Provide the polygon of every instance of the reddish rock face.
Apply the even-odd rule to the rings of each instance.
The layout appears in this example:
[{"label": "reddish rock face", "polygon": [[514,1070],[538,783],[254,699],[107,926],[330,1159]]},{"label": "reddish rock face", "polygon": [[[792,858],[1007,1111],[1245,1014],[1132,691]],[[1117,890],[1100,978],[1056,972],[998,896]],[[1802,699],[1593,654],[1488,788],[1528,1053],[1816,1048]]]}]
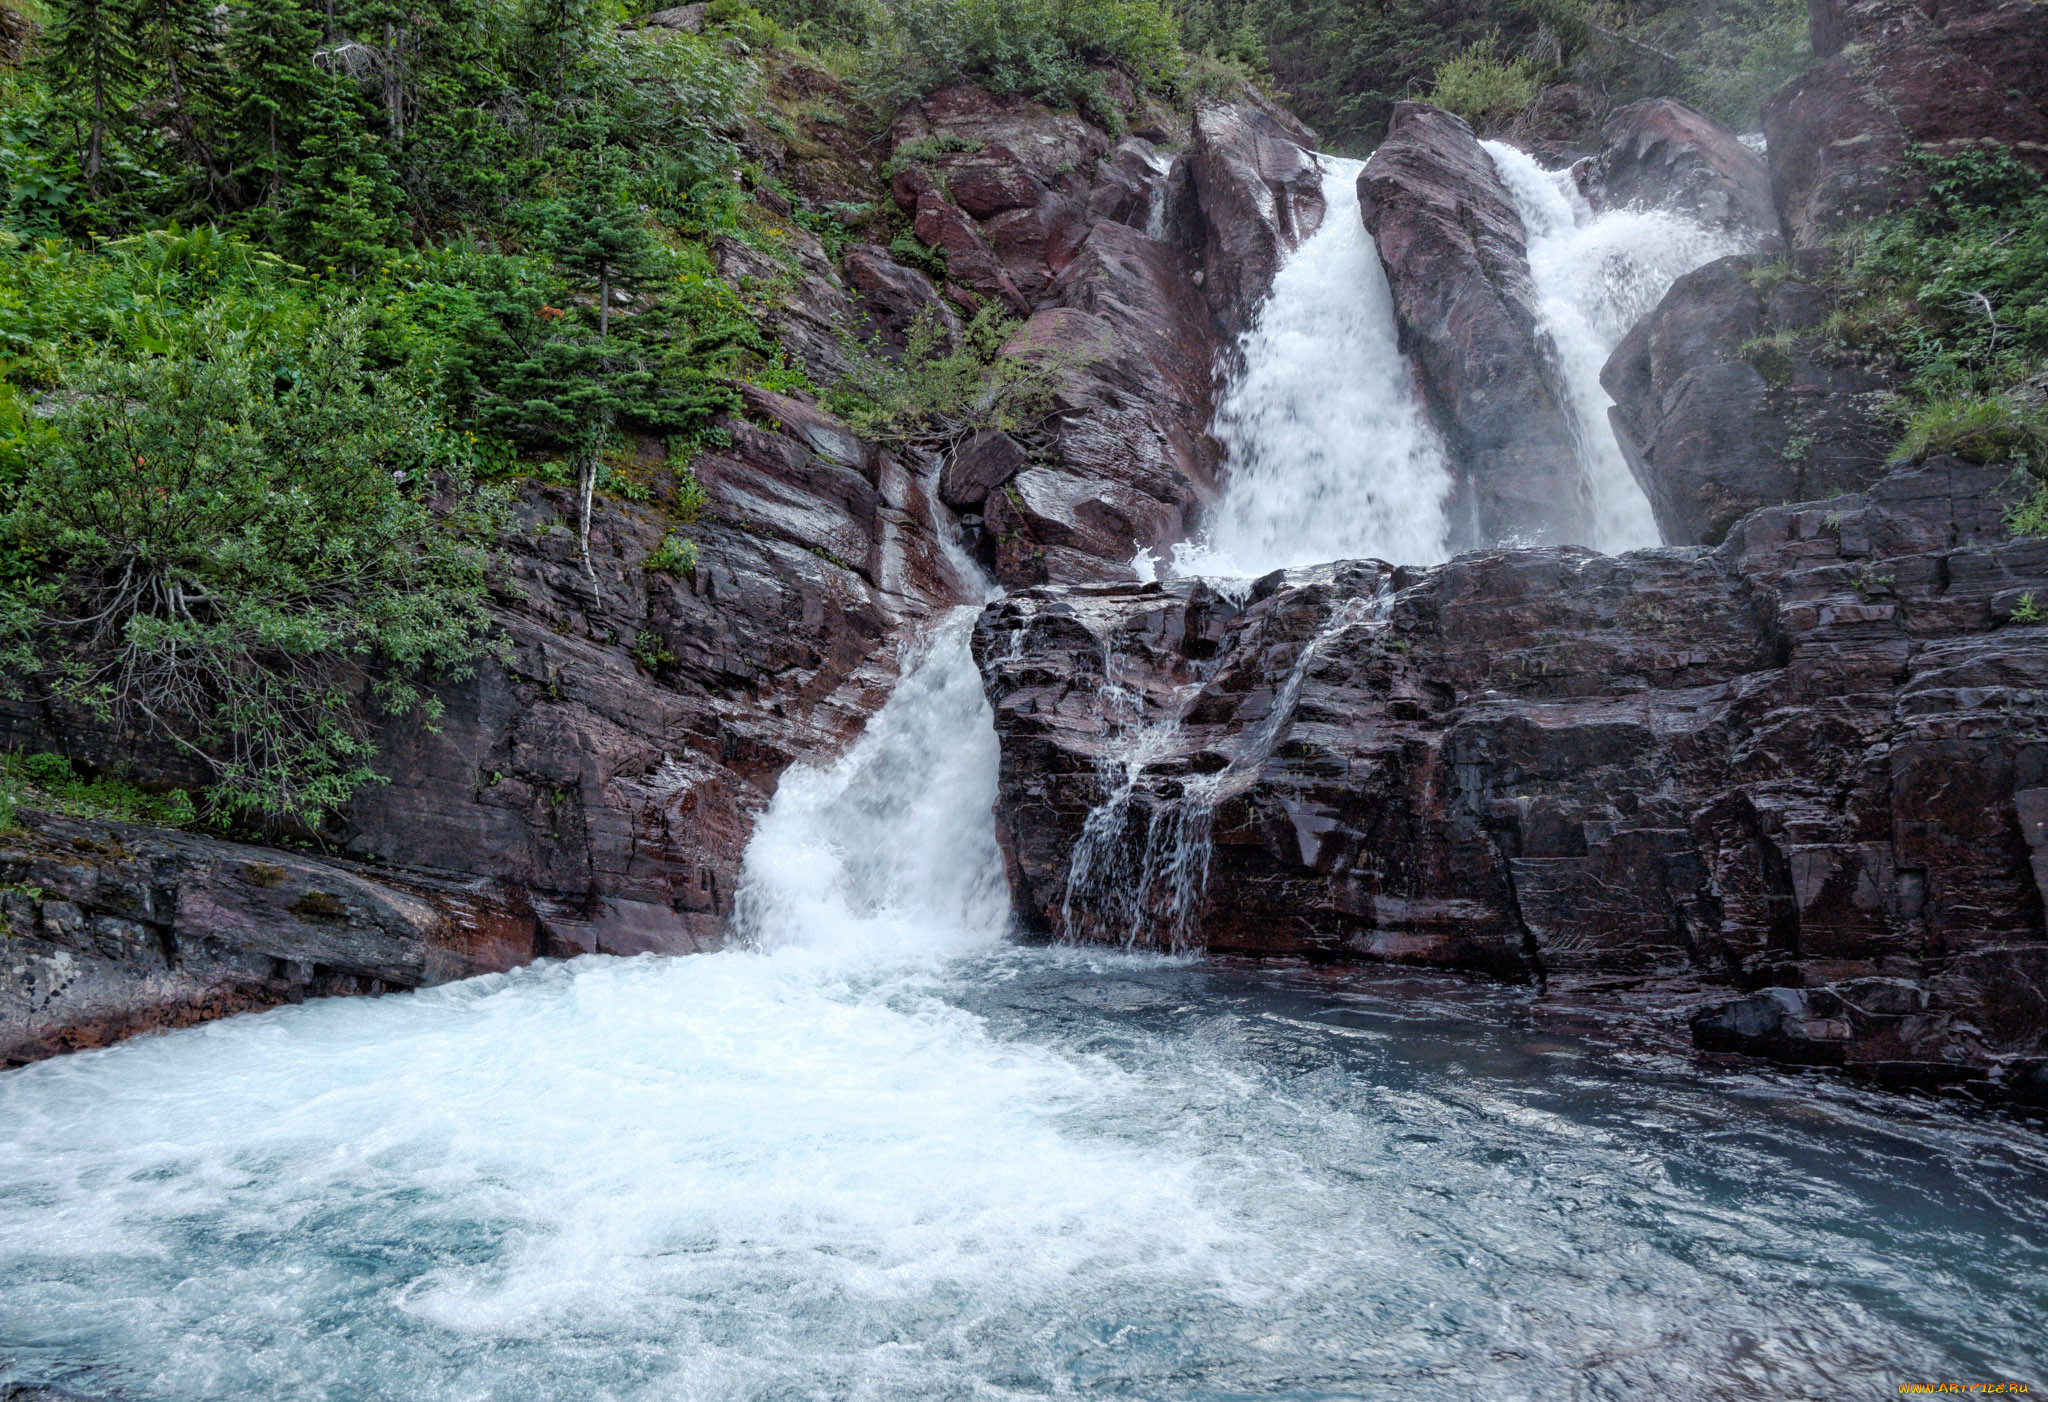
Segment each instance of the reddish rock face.
[{"label": "reddish rock face", "polygon": [[[1751,514],[1715,553],[1663,549],[1610,558],[1568,548],[1474,554],[1425,571],[1361,561],[1268,577],[1240,607],[1198,585],[1038,589],[989,606],[975,640],[1003,744],[998,828],[1020,919],[1035,931],[1265,955],[1410,963],[1546,980],[1552,996],[1607,1006],[1711,1007],[1759,987],[1829,988],[1865,1012],[1815,1032],[1833,1059],[1891,1077],[2000,1075],[2048,1052],[2048,940],[2038,866],[2048,871],[2048,632],[2006,622],[2021,592],[2048,594],[2048,542],[2011,542],[2001,520],[2012,489],[2004,469],[1939,460],[1889,476],[1865,494]],[[1104,804],[1100,841],[1072,865],[1089,813]],[[1126,764],[1148,726],[1152,744],[1134,777]],[[1708,1016],[1701,1044],[1731,1045]],[[1129,704],[1104,706],[1112,681]]]},{"label": "reddish rock face", "polygon": [[1459,487],[1447,513],[1454,524],[1453,548],[1467,549],[1515,538],[1533,542],[1585,540],[1591,535],[1591,507],[1570,424],[1537,341],[1535,303],[1520,216],[1469,126],[1454,115],[1416,102],[1395,106],[1386,137],[1357,181],[1363,217],[1375,241],[1393,293],[1404,352],[1413,358],[1429,406],[1451,452]]},{"label": "reddish rock face", "polygon": [[1661,98],[1631,104],[1614,112],[1602,126],[1602,152],[1573,167],[1573,176],[1595,211],[1636,206],[1675,210],[1706,224],[1753,237],[1759,251],[1775,251],[1783,246],[1766,163],[1723,125],[1673,99]]},{"label": "reddish rock face", "polygon": [[1313,156],[1315,134],[1290,116],[1265,104],[1203,104],[1195,115],[1191,175],[1204,229],[1201,253],[1207,302],[1228,338],[1234,339],[1250,326],[1285,256],[1320,227],[1324,212],[1321,169]]},{"label": "reddish rock face", "polygon": [[1603,371],[1602,382],[1617,404],[1609,411],[1618,440],[1655,512],[1661,537],[1671,545],[1719,544],[1735,521],[1764,506],[1862,489],[1882,476],[1897,428],[1887,409],[1890,378],[1828,353],[1818,330],[1834,304],[1824,280],[1825,257],[1814,250],[1797,259],[1808,275],[1779,280],[1759,275],[1760,259],[1744,256],[1721,259],[1678,280],[1656,309],[1623,340]]},{"label": "reddish rock face", "polygon": [[158,829],[30,814],[0,844],[0,1067],[115,1041],[139,1031],[178,1026],[316,996],[395,990],[516,967],[545,952],[546,941],[520,890],[497,883],[378,873],[295,854]]},{"label": "reddish rock face", "polygon": [[1813,48],[1820,62],[1776,93],[1763,109],[1774,193],[1786,233],[1795,246],[1817,246],[1846,224],[1904,205],[1919,194],[1921,182],[1904,157],[1915,144],[1941,154],[1988,142],[2005,145],[2038,169],[2048,170],[2048,23],[2039,0],[1971,0],[1929,8],[1904,0],[1813,0],[1810,9]]}]

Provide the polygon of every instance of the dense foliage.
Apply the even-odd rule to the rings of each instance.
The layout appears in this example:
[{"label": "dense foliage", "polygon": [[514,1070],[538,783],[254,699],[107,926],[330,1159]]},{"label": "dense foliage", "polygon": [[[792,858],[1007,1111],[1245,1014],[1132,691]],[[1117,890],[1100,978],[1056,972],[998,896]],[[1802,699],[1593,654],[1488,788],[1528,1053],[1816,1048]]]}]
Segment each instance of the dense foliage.
[{"label": "dense foliage", "polygon": [[7,189],[0,257],[0,686],[33,686],[184,750],[211,772],[210,813],[312,825],[372,776],[370,734],[379,709],[434,715],[424,686],[468,667],[489,643],[483,608],[491,479],[521,472],[596,488],[612,445],[626,428],[689,440],[738,403],[736,378],[791,375],[739,296],[713,276],[705,239],[742,229],[740,131],[757,77],[744,38],[622,34],[612,7],[575,0],[488,5],[279,0],[49,0],[22,65],[0,71],[0,175]]},{"label": "dense foliage", "polygon": [[1610,105],[1661,94],[1678,97],[1741,130],[1753,130],[1762,101],[1808,61],[1807,6],[1800,0],[1373,0],[1189,0],[1183,11],[1189,42],[1268,68],[1296,111],[1320,131],[1330,149],[1362,152],[1378,141],[1393,103],[1408,98],[1441,101],[1488,128],[1504,128],[1527,109],[1546,84],[1576,83]]},{"label": "dense foliage", "polygon": [[[1830,322],[1829,333],[1842,347],[1902,370],[1909,419],[1899,451],[1911,457],[1946,451],[1981,461],[2013,460],[2048,474],[2048,411],[2042,407],[2048,363],[2048,181],[2000,148],[1937,157],[1921,151],[1912,157],[1927,180],[1927,195],[1906,210],[1861,229],[1847,245],[1849,296]],[[2038,494],[2018,523],[2029,532],[2048,534],[2048,494]]]}]

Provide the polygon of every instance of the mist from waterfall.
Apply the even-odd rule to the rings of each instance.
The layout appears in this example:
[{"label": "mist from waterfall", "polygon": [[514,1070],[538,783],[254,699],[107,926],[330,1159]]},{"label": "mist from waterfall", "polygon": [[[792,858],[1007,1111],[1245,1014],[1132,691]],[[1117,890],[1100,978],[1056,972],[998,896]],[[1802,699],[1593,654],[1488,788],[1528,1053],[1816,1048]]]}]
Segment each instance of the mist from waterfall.
[{"label": "mist from waterfall", "polygon": [[[1448,535],[1444,504],[1452,483],[1441,445],[1414,395],[1399,347],[1393,300],[1373,241],[1362,224],[1356,184],[1363,162],[1319,155],[1326,212],[1322,224],[1283,264],[1255,323],[1239,346],[1242,367],[1227,386],[1212,429],[1225,448],[1226,489],[1198,540],[1174,547],[1172,569],[1182,575],[1253,578],[1278,568],[1365,557],[1426,564],[1446,558]],[[1141,553],[1141,578],[1151,561]]]},{"label": "mist from waterfall", "polygon": [[1629,330],[1655,307],[1678,277],[1713,260],[1749,248],[1740,235],[1712,229],[1672,211],[1631,209],[1594,213],[1567,171],[1546,171],[1530,155],[1501,141],[1482,142],[1517,208],[1525,228],[1529,266],[1538,298],[1538,323],[1570,413],[1594,507],[1594,538],[1583,543],[1609,554],[1662,543],[1649,502],[1625,460],[1606,414],[1612,402],[1598,378],[1605,362]]}]

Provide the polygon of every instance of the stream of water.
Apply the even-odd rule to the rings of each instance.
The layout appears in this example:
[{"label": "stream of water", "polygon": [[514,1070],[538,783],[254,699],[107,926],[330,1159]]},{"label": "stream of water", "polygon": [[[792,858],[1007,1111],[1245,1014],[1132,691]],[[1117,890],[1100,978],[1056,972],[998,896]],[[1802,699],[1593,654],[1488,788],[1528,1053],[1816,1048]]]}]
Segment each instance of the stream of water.
[{"label": "stream of water", "polygon": [[748,854],[743,947],[688,958],[575,959],[403,996],[320,1001],[45,1062],[0,1078],[0,1381],[128,1402],[865,1399],[1820,1398],[1891,1395],[1902,1382],[2041,1377],[2048,1326],[2048,1151],[2036,1132],[1998,1120],[1769,1074],[1705,1078],[1686,1061],[1533,1032],[1515,993],[1405,996],[1164,956],[1009,944],[999,860],[989,830],[996,746],[960,615],[839,765],[788,775]]}]

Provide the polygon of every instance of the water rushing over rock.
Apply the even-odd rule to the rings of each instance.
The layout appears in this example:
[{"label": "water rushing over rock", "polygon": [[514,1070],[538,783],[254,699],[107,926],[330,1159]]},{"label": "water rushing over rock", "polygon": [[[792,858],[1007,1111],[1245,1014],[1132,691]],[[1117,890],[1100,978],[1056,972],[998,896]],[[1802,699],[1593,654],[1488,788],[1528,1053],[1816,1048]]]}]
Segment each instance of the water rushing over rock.
[{"label": "water rushing over rock", "polygon": [[1242,363],[1217,410],[1214,432],[1225,447],[1227,486],[1200,539],[1174,548],[1174,570],[1184,575],[1256,577],[1274,569],[1363,556],[1427,563],[1444,558],[1447,542],[1443,503],[1451,485],[1440,445],[1410,387],[1386,276],[1360,217],[1356,181],[1362,162],[1320,155],[1326,215],[1320,229],[1285,261],[1253,327],[1237,349]]},{"label": "water rushing over rock", "polygon": [[1613,402],[1599,382],[1601,369],[1628,331],[1653,308],[1679,277],[1725,255],[1745,251],[1749,241],[1741,234],[1709,227],[1675,211],[1629,208],[1595,214],[1565,171],[1546,171],[1523,151],[1499,141],[1481,142],[1515,203],[1526,230],[1528,264],[1537,295],[1538,328],[1559,383],[1560,397],[1571,420],[1592,499],[1593,539],[1579,542],[1610,553],[1661,543],[1649,500],[1632,473],[1609,424],[1607,410]]}]

